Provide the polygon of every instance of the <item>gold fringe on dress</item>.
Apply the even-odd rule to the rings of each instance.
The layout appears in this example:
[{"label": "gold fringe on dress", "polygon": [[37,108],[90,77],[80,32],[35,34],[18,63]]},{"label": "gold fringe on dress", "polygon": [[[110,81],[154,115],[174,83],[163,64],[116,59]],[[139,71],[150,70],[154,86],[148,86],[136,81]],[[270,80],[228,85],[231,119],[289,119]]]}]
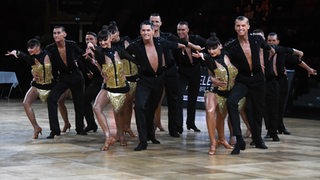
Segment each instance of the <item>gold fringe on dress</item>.
[{"label": "gold fringe on dress", "polygon": [[126,94],[124,93],[114,93],[107,91],[107,95],[109,100],[110,100],[110,102],[112,105],[115,111],[118,112],[123,106],[126,98]]},{"label": "gold fringe on dress", "polygon": [[39,93],[39,97],[42,102],[46,102],[48,97],[50,93],[50,90],[37,89],[38,93]]}]

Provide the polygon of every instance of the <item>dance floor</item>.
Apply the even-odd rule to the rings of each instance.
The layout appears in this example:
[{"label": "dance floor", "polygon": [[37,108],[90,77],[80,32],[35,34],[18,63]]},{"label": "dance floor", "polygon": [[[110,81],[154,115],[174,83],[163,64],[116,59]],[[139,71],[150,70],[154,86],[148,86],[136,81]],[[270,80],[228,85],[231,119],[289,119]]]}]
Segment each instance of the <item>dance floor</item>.
[{"label": "dance floor", "polygon": [[[76,135],[74,127],[74,114],[72,101],[68,100],[66,104],[69,112],[69,118],[72,124],[71,131],[55,137],[55,139],[46,139],[50,132],[46,105],[37,100],[33,107],[39,124],[43,130],[38,139],[32,139],[33,129],[24,111],[21,99],[11,99],[9,100],[0,100],[0,169],[1,179],[21,179],[26,180],[43,179],[47,180],[54,179],[73,179],[82,180],[95,179],[99,180],[106,179],[181,179],[185,180],[192,179],[309,179],[320,179],[320,121],[307,119],[285,118],[285,123],[292,135],[279,135],[280,142],[266,141],[266,145],[270,148],[265,150],[255,148],[249,145],[252,139],[246,138],[247,149],[238,155],[230,155],[231,150],[224,149],[224,147],[218,147],[216,155],[208,156],[209,142],[205,119],[205,112],[197,109],[196,116],[196,124],[202,132],[198,133],[186,129],[184,121],[184,131],[181,137],[177,138],[170,137],[167,130],[167,107],[162,107],[162,123],[166,131],[156,131],[156,137],[162,144],[149,144],[147,150],[141,151],[132,151],[138,143],[138,139],[127,136],[128,146],[120,146],[118,142],[111,146],[109,151],[99,151],[105,141],[101,128],[95,133],[91,132],[86,136]],[[110,107],[106,107],[106,112],[112,133],[115,133],[115,126]],[[136,133],[136,124],[133,118],[131,127]],[[226,135],[229,140],[229,131],[226,124]],[[60,127],[63,128],[63,122],[60,117]],[[247,129],[242,122],[243,132]],[[264,126],[262,136],[266,134]]]}]

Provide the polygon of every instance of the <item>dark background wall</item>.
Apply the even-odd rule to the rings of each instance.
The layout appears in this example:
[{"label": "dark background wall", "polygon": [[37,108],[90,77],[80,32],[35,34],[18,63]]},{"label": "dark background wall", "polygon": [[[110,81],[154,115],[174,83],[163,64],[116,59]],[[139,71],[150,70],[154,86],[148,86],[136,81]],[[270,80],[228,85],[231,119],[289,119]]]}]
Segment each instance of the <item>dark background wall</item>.
[{"label": "dark background wall", "polygon": [[[139,24],[142,20],[148,19],[151,12],[159,12],[163,22],[162,31],[169,31],[176,34],[176,24],[181,20],[187,20],[190,25],[191,33],[199,34],[204,37],[208,37],[210,32],[215,31],[223,42],[235,37],[233,26],[234,18],[239,15],[247,15],[254,14],[250,20],[251,29],[260,28],[264,30],[266,34],[272,31],[277,32],[280,37],[282,45],[296,48],[304,51],[305,55],[304,60],[311,66],[319,71],[320,64],[319,57],[319,35],[320,29],[318,23],[320,10],[319,1],[315,0],[211,0],[195,1],[191,3],[179,0],[175,1],[159,0],[140,0],[130,1],[118,0],[114,1],[92,0],[2,0],[0,9],[1,27],[1,41],[0,70],[15,71],[21,86],[24,92],[28,89],[31,78],[30,69],[24,62],[3,55],[7,50],[18,49],[26,51],[26,41],[35,36],[40,36],[43,45],[53,42],[52,35],[52,27],[57,24],[63,25],[67,28],[68,38],[81,43],[86,31],[91,31],[98,32],[102,25],[107,23],[112,20],[117,21],[119,27],[122,35],[127,35],[132,38],[138,36]],[[297,70],[300,79],[295,86],[295,93],[299,96],[309,91],[309,87],[308,80],[304,71],[296,67],[292,67]],[[319,75],[311,78],[319,83]],[[252,10],[247,10],[251,7]],[[83,34],[81,35],[80,28]]]}]

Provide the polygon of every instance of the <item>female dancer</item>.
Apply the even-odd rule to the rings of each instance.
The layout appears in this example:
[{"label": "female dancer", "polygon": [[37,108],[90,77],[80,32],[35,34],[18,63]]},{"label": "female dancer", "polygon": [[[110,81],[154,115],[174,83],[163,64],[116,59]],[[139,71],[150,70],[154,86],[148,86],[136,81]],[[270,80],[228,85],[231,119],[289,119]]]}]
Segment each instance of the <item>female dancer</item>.
[{"label": "female dancer", "polygon": [[[208,154],[210,155],[214,155],[216,151],[216,147],[219,145],[223,145],[226,149],[231,149],[233,148],[226,140],[224,132],[224,120],[227,114],[226,100],[230,91],[234,84],[234,81],[238,71],[231,63],[218,38],[215,33],[211,33],[210,38],[206,41],[207,45],[207,50],[209,54],[197,52],[192,55],[197,58],[201,57],[205,61],[212,84],[207,88],[205,95],[206,119],[207,125],[210,141],[210,148]],[[215,128],[217,128],[218,135],[218,139],[216,142],[215,135]]]},{"label": "female dancer", "polygon": [[[105,135],[105,143],[101,150],[106,151],[108,150],[110,145],[114,144],[116,138],[111,137],[109,128],[105,114],[103,113],[103,109],[109,102],[113,106],[114,112],[115,121],[117,125],[117,132],[120,138],[120,145],[125,146],[127,145],[124,135],[124,130],[120,124],[124,124],[124,104],[126,96],[130,89],[129,85],[126,80],[123,69],[123,64],[120,57],[119,53],[116,49],[111,47],[111,33],[106,29],[102,29],[98,34],[98,39],[101,49],[98,51],[94,50],[95,54],[94,58],[95,57],[99,57],[100,60],[97,65],[100,66],[101,71],[104,81],[102,88],[98,94],[95,100],[93,108],[94,112],[101,127]],[[95,47],[90,43],[88,43],[88,50]]]},{"label": "female dancer", "polygon": [[[123,107],[125,112],[124,114],[125,118],[124,122],[123,127],[124,132],[129,134],[132,137],[136,137],[136,136],[131,129],[131,122],[133,106],[137,82],[138,74],[138,70],[136,64],[133,63],[126,59],[122,59],[123,64],[123,68],[125,75],[130,87],[130,91],[128,93]],[[120,51],[125,50],[125,48],[129,45],[129,41],[130,41],[128,36],[120,37],[120,33],[116,23],[115,21],[111,21],[109,24],[108,29],[110,31],[112,39],[112,47]]]},{"label": "female dancer", "polygon": [[[53,79],[51,63],[46,51],[42,51],[40,41],[36,38],[32,38],[27,43],[27,48],[29,55],[28,55],[18,50],[7,51],[6,56],[12,55],[16,58],[21,58],[27,62],[31,66],[33,79],[32,79],[30,88],[26,94],[24,99],[23,104],[26,114],[32,125],[34,129],[33,139],[37,139],[39,134],[42,134],[42,129],[37,123],[34,111],[31,105],[39,97],[41,101],[45,102],[49,94],[51,89],[54,85],[54,79]],[[60,111],[62,116],[65,124],[63,130],[64,132],[71,127],[70,123],[68,119],[64,114],[68,112],[65,106],[61,106],[62,111]],[[62,95],[59,101],[63,101],[61,98],[67,97]]]}]

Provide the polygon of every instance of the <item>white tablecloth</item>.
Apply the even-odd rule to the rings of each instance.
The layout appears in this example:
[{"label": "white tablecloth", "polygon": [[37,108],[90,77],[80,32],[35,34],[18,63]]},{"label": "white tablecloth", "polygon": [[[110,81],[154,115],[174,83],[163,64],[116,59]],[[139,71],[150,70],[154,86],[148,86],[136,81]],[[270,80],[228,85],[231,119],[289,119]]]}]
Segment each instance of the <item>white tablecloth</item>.
[{"label": "white tablecloth", "polygon": [[12,84],[12,87],[16,88],[19,84],[18,79],[17,81],[17,77],[15,73],[16,72],[0,71],[0,84]]},{"label": "white tablecloth", "polygon": [[[18,79],[17,81],[17,77],[15,73],[15,72],[0,71],[0,84],[11,84],[11,87],[9,91],[8,95],[9,96],[5,97],[9,99],[13,88],[16,88],[19,84]],[[2,89],[1,96],[2,98],[3,92],[3,91]],[[21,88],[20,91],[21,93]]]}]

